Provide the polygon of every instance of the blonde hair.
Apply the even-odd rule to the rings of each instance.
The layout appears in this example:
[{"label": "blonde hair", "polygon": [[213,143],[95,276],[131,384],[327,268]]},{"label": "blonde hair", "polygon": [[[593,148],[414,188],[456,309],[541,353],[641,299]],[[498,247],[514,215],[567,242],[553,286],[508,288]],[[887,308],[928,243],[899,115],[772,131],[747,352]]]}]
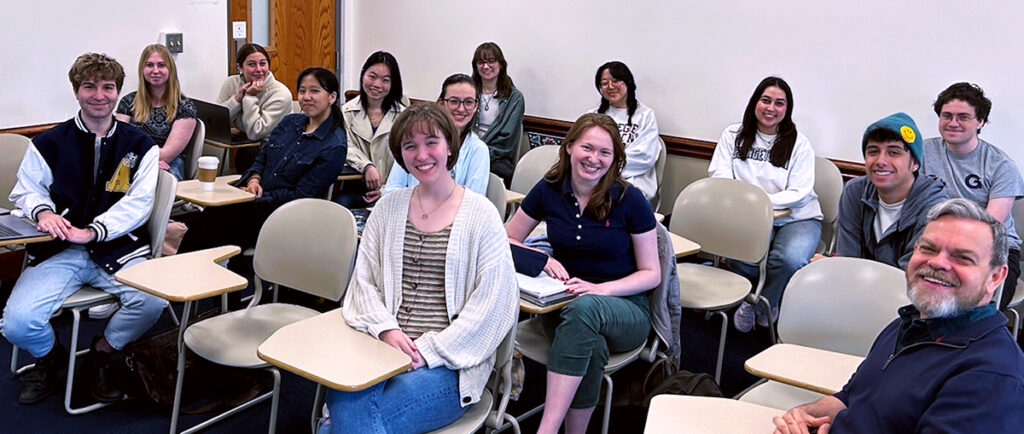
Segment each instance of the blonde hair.
[{"label": "blonde hair", "polygon": [[161,102],[167,113],[166,123],[170,124],[174,121],[179,103],[182,96],[178,79],[175,62],[169,51],[163,44],[152,44],[143,49],[138,65],[139,89],[136,93],[132,108],[134,121],[138,123],[146,123],[150,118],[152,102],[150,93],[149,84],[145,79],[144,72],[145,63],[153,53],[159,53],[167,65],[168,73],[166,88],[162,96]]}]

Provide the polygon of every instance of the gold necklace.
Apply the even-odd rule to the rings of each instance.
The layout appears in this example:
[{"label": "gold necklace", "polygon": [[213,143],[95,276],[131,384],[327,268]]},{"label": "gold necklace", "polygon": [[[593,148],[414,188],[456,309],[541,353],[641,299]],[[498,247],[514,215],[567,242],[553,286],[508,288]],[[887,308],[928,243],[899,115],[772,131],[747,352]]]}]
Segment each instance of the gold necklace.
[{"label": "gold necklace", "polygon": [[420,192],[420,191],[417,185],[416,190],[416,197],[421,213],[421,219],[425,220],[429,218],[429,214],[432,213],[438,209],[452,196],[457,185],[458,184],[453,181],[452,187],[447,196],[432,209],[428,212],[424,209]]}]

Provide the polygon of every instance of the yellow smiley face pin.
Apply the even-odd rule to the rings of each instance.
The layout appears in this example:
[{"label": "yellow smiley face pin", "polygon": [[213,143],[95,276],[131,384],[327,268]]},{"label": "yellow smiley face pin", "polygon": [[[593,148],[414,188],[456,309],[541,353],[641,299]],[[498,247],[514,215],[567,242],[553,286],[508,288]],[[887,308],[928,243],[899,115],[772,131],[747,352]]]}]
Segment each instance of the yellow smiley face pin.
[{"label": "yellow smiley face pin", "polygon": [[916,135],[914,131],[911,127],[905,125],[900,128],[901,135],[904,141],[908,143],[913,143],[916,139]]}]

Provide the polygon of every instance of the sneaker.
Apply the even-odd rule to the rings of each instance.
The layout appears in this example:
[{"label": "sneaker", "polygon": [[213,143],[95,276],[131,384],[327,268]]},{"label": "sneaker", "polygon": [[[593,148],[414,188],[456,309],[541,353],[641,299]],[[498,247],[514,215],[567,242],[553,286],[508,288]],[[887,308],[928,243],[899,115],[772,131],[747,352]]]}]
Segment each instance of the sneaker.
[{"label": "sneaker", "polygon": [[119,304],[115,302],[104,304],[91,307],[88,310],[88,314],[90,318],[95,319],[103,319],[108,318],[114,314],[119,308]]},{"label": "sneaker", "polygon": [[733,320],[734,326],[740,332],[746,333],[752,330],[755,322],[755,309],[753,305],[744,301],[737,309],[734,314]]},{"label": "sneaker", "polygon": [[[757,309],[756,316],[756,323],[758,327],[764,328],[768,328],[770,323],[768,316],[759,309]],[[774,320],[770,322],[773,322],[778,319],[778,308],[772,307],[772,313],[771,318]]]},{"label": "sneaker", "polygon": [[119,354],[113,353],[106,353],[96,349],[96,343],[99,338],[98,336],[93,339],[91,349],[82,368],[87,370],[86,375],[90,383],[90,394],[96,401],[107,403],[114,402],[122,400],[124,395],[117,383],[116,361]]},{"label": "sneaker", "polygon": [[40,402],[52,393],[60,381],[60,372],[68,357],[68,352],[63,346],[56,342],[49,353],[37,359],[34,367],[26,372],[21,379],[22,386],[19,392],[18,398],[19,404],[30,405]]}]

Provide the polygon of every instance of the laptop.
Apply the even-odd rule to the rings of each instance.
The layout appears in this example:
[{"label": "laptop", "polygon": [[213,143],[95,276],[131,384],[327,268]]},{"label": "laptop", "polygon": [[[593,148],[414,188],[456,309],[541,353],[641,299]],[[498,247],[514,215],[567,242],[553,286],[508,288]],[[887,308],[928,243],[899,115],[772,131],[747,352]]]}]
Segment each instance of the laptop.
[{"label": "laptop", "polygon": [[207,139],[226,144],[235,145],[250,143],[254,143],[243,133],[232,134],[229,109],[225,106],[218,104],[208,102],[193,98],[197,111],[197,116],[205,125],[205,134]]},{"label": "laptop", "polygon": [[35,225],[26,221],[22,218],[9,213],[0,215],[0,241],[5,240],[13,240],[25,238],[30,238],[49,235],[48,234],[37,230]]}]

